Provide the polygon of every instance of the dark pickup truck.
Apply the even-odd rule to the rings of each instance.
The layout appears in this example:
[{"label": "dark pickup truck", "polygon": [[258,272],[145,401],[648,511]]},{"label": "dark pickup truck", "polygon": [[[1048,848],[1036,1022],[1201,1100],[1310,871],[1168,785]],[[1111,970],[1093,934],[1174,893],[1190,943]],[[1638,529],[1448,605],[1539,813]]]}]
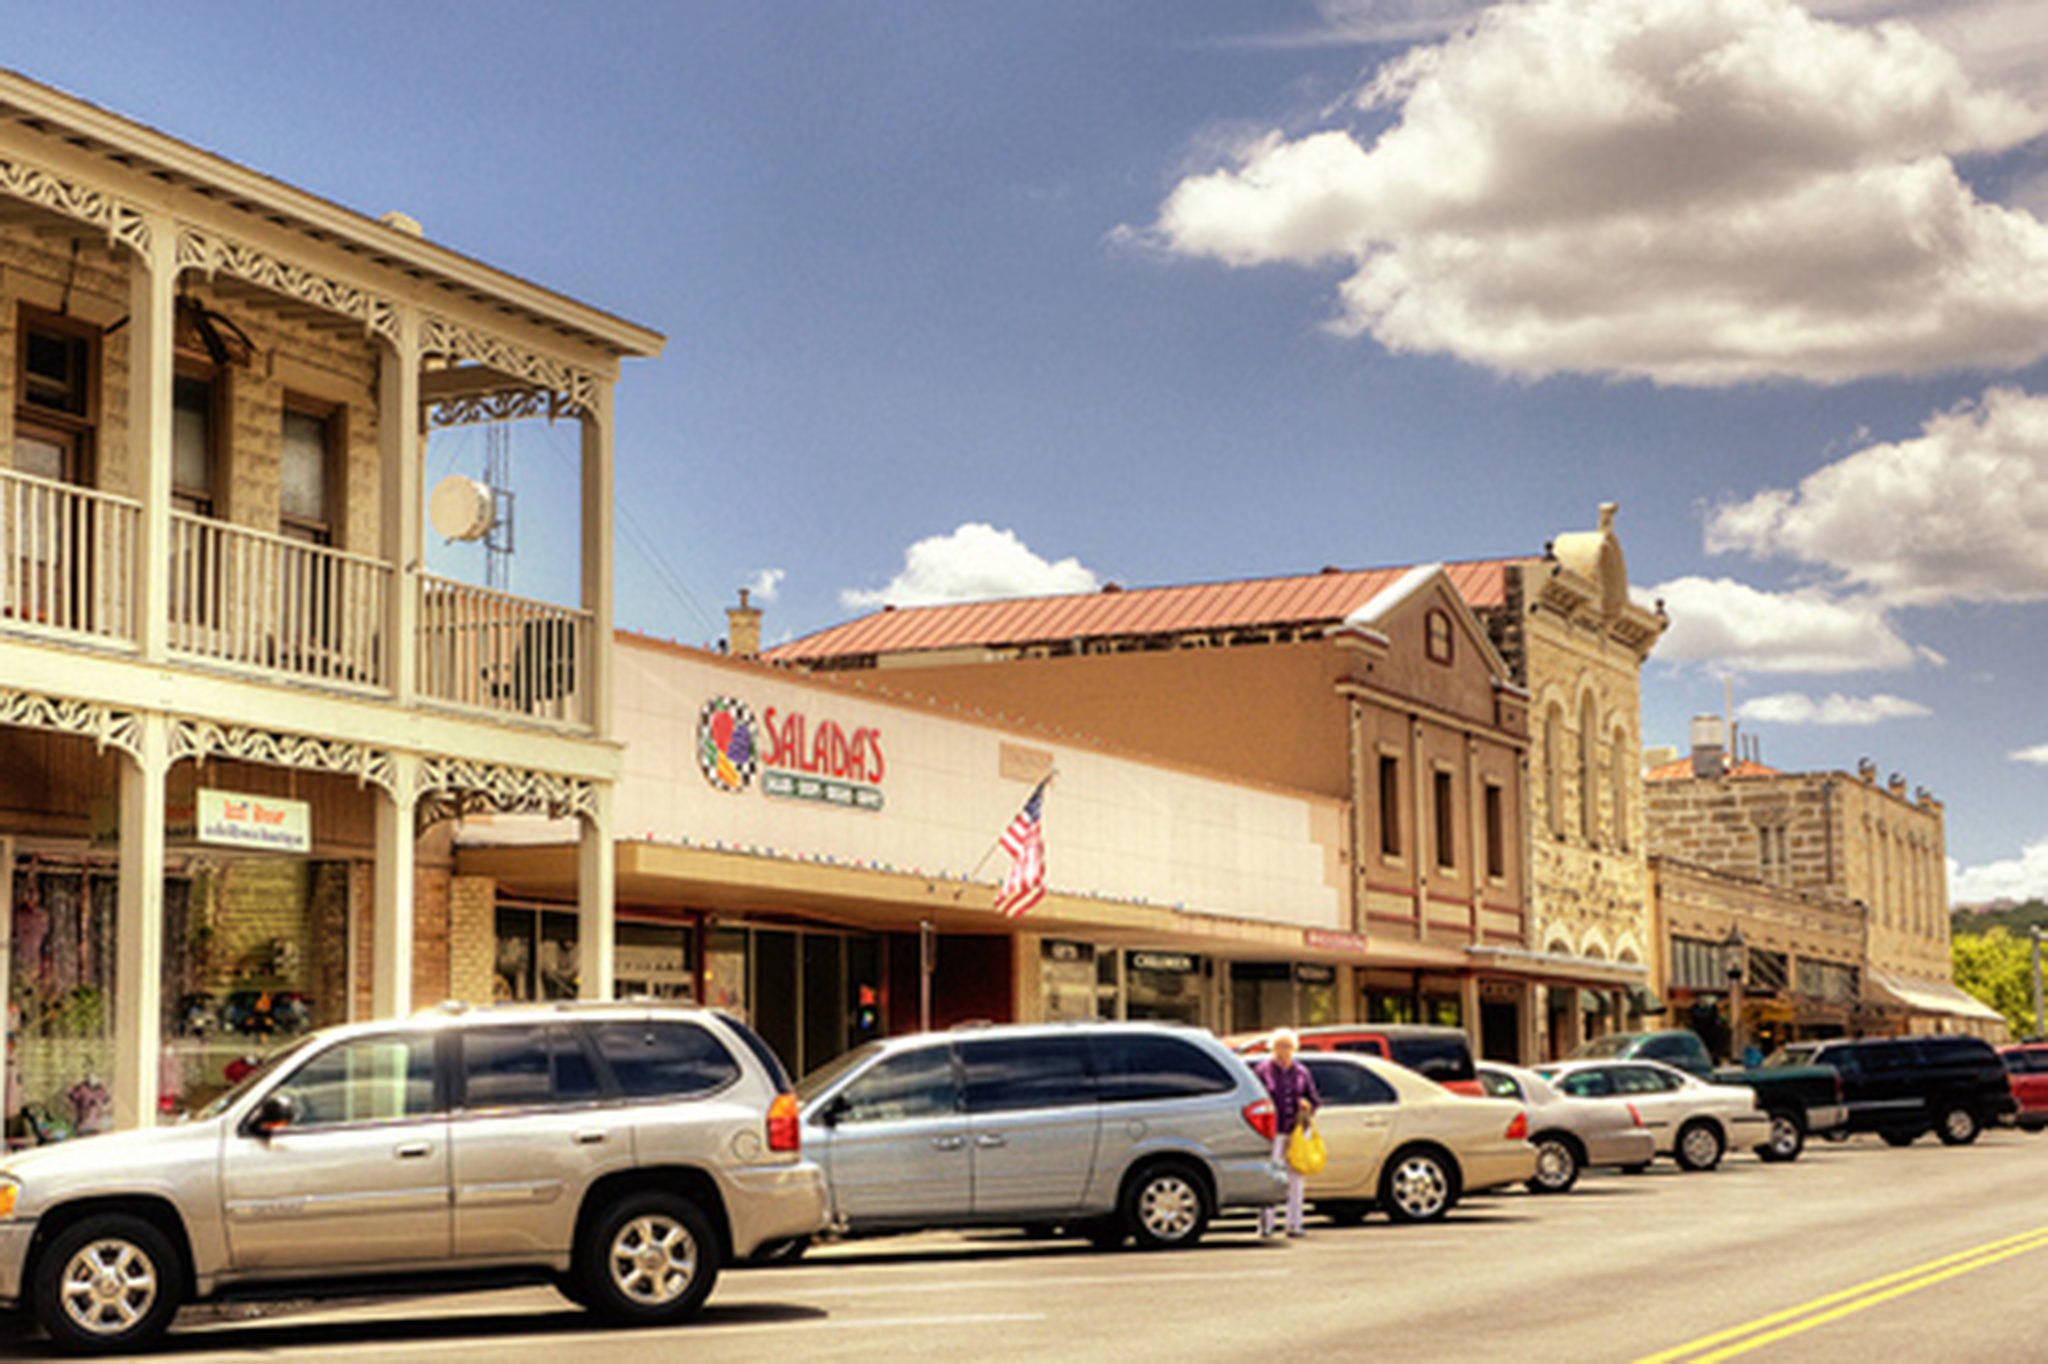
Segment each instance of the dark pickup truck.
[{"label": "dark pickup truck", "polygon": [[1645,1059],[1659,1061],[1711,1082],[1747,1086],[1755,1092],[1757,1106],[1771,1117],[1769,1137],[1756,1151],[1760,1158],[1771,1163],[1796,1160],[1810,1132],[1837,1130],[1846,1120],[1841,1075],[1829,1065],[1773,1065],[1758,1069],[1734,1067],[1715,1068],[1703,1040],[1689,1029],[1608,1034],[1582,1045],[1572,1054],[1577,1058]]}]

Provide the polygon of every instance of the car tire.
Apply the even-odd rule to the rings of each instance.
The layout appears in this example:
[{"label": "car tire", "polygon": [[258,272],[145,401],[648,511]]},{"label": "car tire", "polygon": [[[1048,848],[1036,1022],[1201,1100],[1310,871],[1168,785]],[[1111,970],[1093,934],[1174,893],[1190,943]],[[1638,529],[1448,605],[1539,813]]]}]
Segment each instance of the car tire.
[{"label": "car tire", "polygon": [[1770,1113],[1770,1127],[1768,1139],[1756,1149],[1759,1158],[1769,1163],[1789,1163],[1798,1159],[1805,1145],[1805,1125],[1798,1115],[1790,1112],[1780,1111]]},{"label": "car tire", "polygon": [[1320,1202],[1315,1205],[1315,1211],[1329,1219],[1333,1225],[1340,1227],[1354,1227],[1362,1224],[1367,1218],[1371,1204],[1345,1201],[1341,1202]]},{"label": "car tire", "polygon": [[60,1351],[75,1355],[130,1353],[151,1346],[166,1333],[184,1295],[185,1267],[171,1239],[153,1223],[125,1212],[89,1216],[55,1233],[35,1261],[30,1286],[34,1315]]},{"label": "car tire", "polygon": [[1982,1125],[1974,1111],[1966,1107],[1958,1106],[1945,1111],[1936,1129],[1941,1144],[1952,1146],[1966,1145],[1975,1141],[1980,1134]]},{"label": "car tire", "polygon": [[712,1290],[720,1269],[720,1247],[707,1217],[693,1202],[669,1193],[652,1191],[627,1195],[604,1208],[587,1226],[579,1256],[583,1300],[596,1314],[614,1323],[629,1325],[670,1325],[686,1319],[699,1309]]},{"label": "car tire", "polygon": [[1884,1129],[1878,1134],[1887,1145],[1900,1148],[1910,1146],[1920,1134],[1917,1130],[1906,1129]]},{"label": "car tire", "polygon": [[1581,1172],[1582,1162],[1577,1146],[1570,1138],[1560,1133],[1543,1133],[1531,1140],[1537,1151],[1536,1172],[1526,1185],[1530,1192],[1540,1194],[1559,1194],[1569,1191],[1575,1184]]},{"label": "car tire", "polygon": [[1198,1244],[1207,1226],[1209,1211],[1202,1181],[1190,1168],[1175,1161],[1147,1166],[1128,1181],[1123,1202],[1123,1227],[1140,1250],[1174,1249]]},{"label": "car tire", "polygon": [[1693,1172],[1711,1171],[1718,1165],[1725,1151],[1725,1142],[1718,1125],[1703,1119],[1695,1119],[1681,1127],[1674,1145],[1674,1158],[1681,1169]]},{"label": "car tire", "polygon": [[1385,1164],[1380,1183],[1380,1204],[1393,1222],[1413,1224],[1442,1220],[1457,1200],[1458,1180],[1455,1166],[1441,1152],[1425,1147],[1413,1147],[1398,1152]]}]

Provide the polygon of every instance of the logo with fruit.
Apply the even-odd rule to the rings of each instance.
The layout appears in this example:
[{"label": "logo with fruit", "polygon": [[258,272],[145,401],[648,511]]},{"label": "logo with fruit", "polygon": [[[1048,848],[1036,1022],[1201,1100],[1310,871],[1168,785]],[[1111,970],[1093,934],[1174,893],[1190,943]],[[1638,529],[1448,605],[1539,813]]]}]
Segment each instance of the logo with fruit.
[{"label": "logo with fruit", "polygon": [[700,712],[698,731],[698,754],[700,767],[707,781],[719,789],[736,793],[745,791],[757,773],[756,719],[743,701],[728,697],[715,697],[705,703]]}]

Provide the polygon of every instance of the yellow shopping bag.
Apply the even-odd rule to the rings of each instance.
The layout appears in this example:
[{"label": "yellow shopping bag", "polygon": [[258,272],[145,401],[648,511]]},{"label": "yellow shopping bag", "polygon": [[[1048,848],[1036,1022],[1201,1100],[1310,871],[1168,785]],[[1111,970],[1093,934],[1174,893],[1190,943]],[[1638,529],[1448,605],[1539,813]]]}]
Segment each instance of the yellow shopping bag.
[{"label": "yellow shopping bag", "polygon": [[1322,1172],[1327,1162],[1327,1152],[1324,1140],[1316,1130],[1312,1119],[1298,1125],[1290,1137],[1286,1149],[1287,1162],[1291,1169],[1305,1176],[1312,1176]]}]

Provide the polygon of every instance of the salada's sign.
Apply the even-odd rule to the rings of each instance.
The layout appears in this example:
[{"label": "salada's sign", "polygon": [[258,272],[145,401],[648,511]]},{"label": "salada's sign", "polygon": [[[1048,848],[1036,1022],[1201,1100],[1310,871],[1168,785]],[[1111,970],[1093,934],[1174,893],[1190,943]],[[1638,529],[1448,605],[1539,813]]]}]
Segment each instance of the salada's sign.
[{"label": "salada's sign", "polygon": [[306,802],[200,788],[196,793],[196,836],[201,842],[282,852],[303,853],[311,851],[310,826],[310,805]]},{"label": "salada's sign", "polygon": [[848,729],[831,719],[815,719],[804,712],[768,707],[758,717],[744,701],[722,696],[709,699],[700,710],[698,733],[699,766],[707,781],[719,789],[739,794],[758,781],[763,793],[772,797],[813,801],[845,808],[879,811],[884,803],[881,783],[887,770],[880,732],[871,726]]}]

